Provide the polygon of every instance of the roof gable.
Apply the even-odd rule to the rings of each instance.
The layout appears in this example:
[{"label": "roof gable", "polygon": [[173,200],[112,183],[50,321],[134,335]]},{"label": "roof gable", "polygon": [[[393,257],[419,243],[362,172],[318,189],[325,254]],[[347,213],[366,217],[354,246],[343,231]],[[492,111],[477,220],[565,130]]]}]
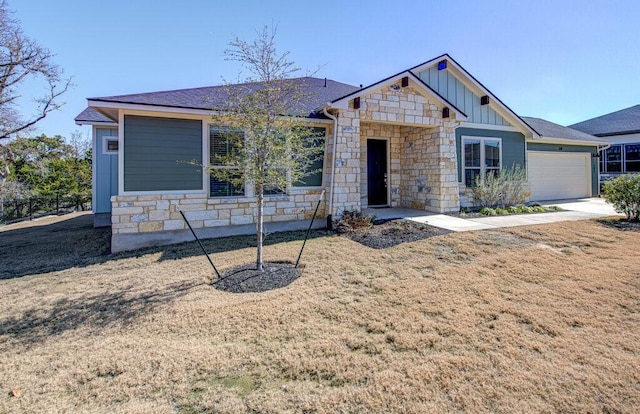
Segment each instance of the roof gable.
[{"label": "roof gable", "polygon": [[598,136],[607,136],[640,133],[640,105],[636,105],[631,107],[577,123],[569,126],[569,127],[591,134]]},{"label": "roof gable", "polygon": [[[539,135],[536,130],[512,110],[452,58],[447,53],[411,68],[411,72],[415,73],[428,84],[450,100],[467,113],[470,122],[502,126],[512,126],[522,131],[528,137],[537,138]],[[480,96],[489,96],[489,105],[480,105]],[[438,66],[444,61],[444,68]],[[453,83],[450,88],[450,82]]]}]

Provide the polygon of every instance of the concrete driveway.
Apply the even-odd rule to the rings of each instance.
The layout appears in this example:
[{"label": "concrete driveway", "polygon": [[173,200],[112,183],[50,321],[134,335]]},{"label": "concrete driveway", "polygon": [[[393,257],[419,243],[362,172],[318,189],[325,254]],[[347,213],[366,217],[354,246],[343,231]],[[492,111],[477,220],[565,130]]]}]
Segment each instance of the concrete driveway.
[{"label": "concrete driveway", "polygon": [[471,218],[456,217],[440,214],[409,215],[405,217],[410,220],[457,232],[520,226],[590,219],[600,217],[620,215],[602,198],[586,198],[582,199],[548,201],[540,204],[547,206],[557,206],[565,210],[557,212],[533,214],[520,214],[504,216],[495,216]]}]

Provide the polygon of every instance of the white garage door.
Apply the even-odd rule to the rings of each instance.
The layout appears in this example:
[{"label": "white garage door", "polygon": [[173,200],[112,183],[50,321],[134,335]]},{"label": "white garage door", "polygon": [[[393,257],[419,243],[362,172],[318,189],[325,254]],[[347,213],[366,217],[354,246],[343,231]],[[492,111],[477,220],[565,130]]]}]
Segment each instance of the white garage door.
[{"label": "white garage door", "polygon": [[591,155],[587,153],[542,152],[528,151],[528,177],[531,188],[531,201],[579,198],[591,196]]}]

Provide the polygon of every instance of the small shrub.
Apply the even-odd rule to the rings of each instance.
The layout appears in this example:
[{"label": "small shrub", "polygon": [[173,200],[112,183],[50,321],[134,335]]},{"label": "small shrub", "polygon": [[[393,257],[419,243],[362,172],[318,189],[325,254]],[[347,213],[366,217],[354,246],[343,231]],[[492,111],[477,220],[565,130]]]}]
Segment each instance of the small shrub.
[{"label": "small shrub", "polygon": [[551,210],[548,210],[544,207],[540,206],[536,206],[534,207],[529,207],[532,211],[533,212],[539,213],[543,213]]},{"label": "small shrub", "polygon": [[473,194],[474,199],[480,206],[487,207],[499,207],[503,208],[519,204],[524,202],[527,194],[525,186],[526,182],[526,172],[518,164],[510,168],[502,169],[497,173],[493,174],[489,174],[484,178],[477,176],[474,184],[471,189]]},{"label": "small shrub", "polygon": [[520,210],[518,206],[508,206],[506,209],[506,211],[510,214],[515,214],[521,212],[518,210]]},{"label": "small shrub", "polygon": [[505,209],[501,208],[500,208],[496,208],[495,211],[496,214],[499,215],[506,215],[510,213]]},{"label": "small shrub", "polygon": [[493,216],[497,215],[496,211],[493,208],[485,207],[479,211],[480,214],[489,216]]},{"label": "small shrub", "polygon": [[376,216],[366,215],[359,211],[353,210],[345,210],[342,214],[341,218],[336,222],[335,228],[338,233],[343,233],[347,232],[352,231],[359,228],[369,228],[373,226],[373,222]]},{"label": "small shrub", "polygon": [[557,206],[548,206],[544,208],[546,209],[544,210],[552,212],[560,211],[564,211],[563,210],[561,207]]},{"label": "small shrub", "polygon": [[628,220],[640,221],[640,175],[625,174],[619,176],[604,183],[603,189],[605,198],[608,203],[612,204],[617,212],[625,214]]}]

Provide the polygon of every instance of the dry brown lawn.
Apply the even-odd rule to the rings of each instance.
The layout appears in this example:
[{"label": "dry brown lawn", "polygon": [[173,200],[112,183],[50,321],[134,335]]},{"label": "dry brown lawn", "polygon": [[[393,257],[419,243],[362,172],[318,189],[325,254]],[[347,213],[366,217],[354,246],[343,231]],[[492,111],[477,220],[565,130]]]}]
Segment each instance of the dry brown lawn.
[{"label": "dry brown lawn", "polygon": [[[589,221],[444,235],[380,250],[369,249],[345,237],[316,233],[306,246],[303,275],[285,288],[262,293],[235,294],[218,291],[204,281],[213,273],[194,243],[115,256],[99,251],[109,234],[92,230],[86,215],[65,221],[0,231],[0,412],[158,412],[254,412],[269,413],[404,412],[408,413],[469,412],[639,412],[640,399],[640,234]],[[220,270],[230,269],[254,259],[250,238],[206,241]],[[265,251],[267,260],[296,260],[300,234],[276,235]]]}]

